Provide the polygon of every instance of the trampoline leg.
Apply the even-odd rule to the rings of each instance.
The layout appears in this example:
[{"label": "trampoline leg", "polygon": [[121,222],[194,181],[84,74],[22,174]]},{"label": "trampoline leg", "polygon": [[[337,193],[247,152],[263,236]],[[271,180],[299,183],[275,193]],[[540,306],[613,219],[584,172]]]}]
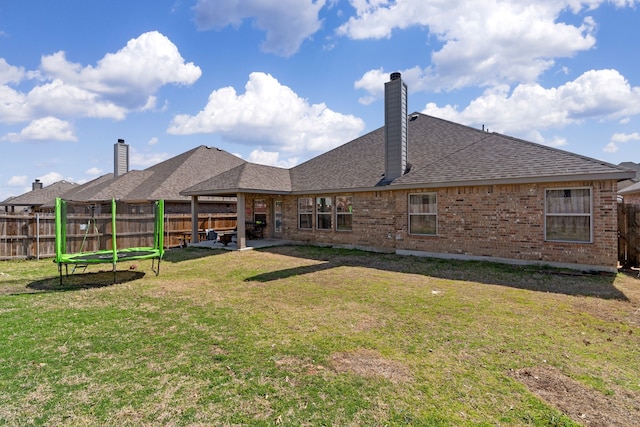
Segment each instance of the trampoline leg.
[{"label": "trampoline leg", "polygon": [[158,276],[160,271],[160,260],[158,257],[158,264],[156,269],[155,266],[155,258],[153,258],[152,261],[152,271],[154,271],[156,276]]}]

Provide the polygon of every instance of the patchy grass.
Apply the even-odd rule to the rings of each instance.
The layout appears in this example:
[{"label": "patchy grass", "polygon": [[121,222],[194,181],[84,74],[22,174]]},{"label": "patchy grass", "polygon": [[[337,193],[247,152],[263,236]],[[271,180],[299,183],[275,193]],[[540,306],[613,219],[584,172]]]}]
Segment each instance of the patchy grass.
[{"label": "patchy grass", "polygon": [[50,261],[0,262],[0,425],[421,425],[596,425],[603,420],[610,425],[636,425],[640,419],[640,280],[628,275],[577,275],[560,270],[481,263],[448,261],[312,247],[283,247],[243,252],[189,248],[168,251],[158,277],[151,270],[151,260],[119,265],[115,276],[110,265],[90,266],[87,273],[59,278],[57,267]]}]

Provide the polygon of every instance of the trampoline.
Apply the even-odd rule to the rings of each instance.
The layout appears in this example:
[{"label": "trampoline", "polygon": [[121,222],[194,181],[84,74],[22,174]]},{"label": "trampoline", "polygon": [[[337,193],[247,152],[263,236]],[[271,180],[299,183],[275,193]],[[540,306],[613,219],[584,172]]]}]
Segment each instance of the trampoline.
[{"label": "trampoline", "polygon": [[117,262],[152,259],[152,271],[158,276],[160,269],[160,262],[164,254],[164,200],[147,203],[124,203],[113,199],[109,202],[100,203],[75,202],[57,198],[55,209],[55,228],[56,236],[55,251],[56,255],[54,261],[58,266],[61,285],[64,265],[67,276],[69,264],[74,266],[72,273],[79,267],[85,269],[92,264],[112,264],[115,278]]}]

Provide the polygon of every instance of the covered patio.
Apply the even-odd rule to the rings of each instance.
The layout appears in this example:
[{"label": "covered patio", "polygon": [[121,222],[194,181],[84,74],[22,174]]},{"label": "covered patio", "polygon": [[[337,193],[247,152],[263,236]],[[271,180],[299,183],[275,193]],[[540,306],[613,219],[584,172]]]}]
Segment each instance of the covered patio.
[{"label": "covered patio", "polygon": [[[273,210],[273,206],[265,200],[261,206],[266,210],[260,214],[260,221],[266,220],[261,224],[269,227],[262,239],[252,239],[252,233],[247,233],[247,227],[258,222],[257,208],[255,207],[256,195],[260,195],[259,199],[274,198],[279,198],[291,192],[291,180],[288,170],[280,168],[250,163],[245,163],[187,189],[179,194],[191,197],[192,230],[191,245],[201,244],[210,245],[215,243],[199,242],[198,215],[198,198],[204,196],[215,196],[236,197],[237,216],[236,241],[228,244],[226,248],[240,250],[251,248],[270,246],[287,243],[277,239],[282,232],[273,227],[279,223]],[[219,247],[226,247],[220,243]]]}]

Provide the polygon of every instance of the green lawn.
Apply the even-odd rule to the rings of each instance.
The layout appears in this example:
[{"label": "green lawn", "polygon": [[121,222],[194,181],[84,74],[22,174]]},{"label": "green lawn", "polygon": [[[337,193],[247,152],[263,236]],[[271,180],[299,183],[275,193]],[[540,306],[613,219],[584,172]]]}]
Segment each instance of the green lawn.
[{"label": "green lawn", "polygon": [[[111,425],[115,426],[306,425],[314,426],[405,425],[428,426],[501,425],[570,426],[596,419],[598,410],[612,409],[611,417],[629,416],[626,426],[640,419],[640,280],[630,275],[580,275],[558,270],[474,262],[459,262],[313,247],[282,247],[242,252],[190,248],[169,250],[157,277],[151,270],[151,261],[120,264],[115,279],[109,265],[90,266],[87,273],[64,277],[60,286],[57,267],[49,260],[0,263],[0,425]],[[527,377],[538,380],[545,373],[561,380],[568,390],[560,401],[524,385]],[[590,409],[587,403],[572,400],[576,388],[604,406]]]}]

